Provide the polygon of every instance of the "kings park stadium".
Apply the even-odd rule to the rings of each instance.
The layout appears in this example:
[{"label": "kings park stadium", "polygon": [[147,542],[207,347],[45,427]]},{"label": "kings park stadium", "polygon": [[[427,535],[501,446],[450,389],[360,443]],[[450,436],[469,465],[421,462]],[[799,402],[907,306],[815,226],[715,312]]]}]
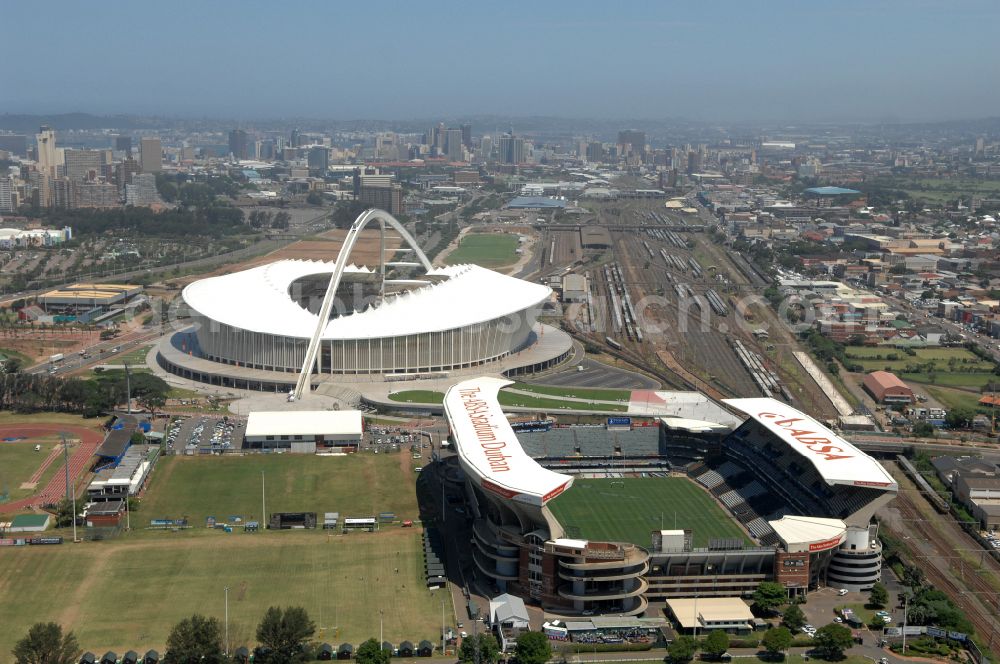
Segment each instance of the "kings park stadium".
[{"label": "kings park stadium", "polygon": [[624,427],[579,426],[515,432],[497,400],[499,391],[511,382],[500,378],[480,377],[459,382],[446,391],[444,407],[455,455],[443,460],[445,482],[464,495],[468,511],[472,556],[478,579],[486,579],[491,591],[515,594],[557,616],[643,615],[650,603],[698,597],[708,602],[749,597],[761,582],[774,580],[795,596],[826,586],[849,590],[867,590],[881,578],[882,554],[873,515],[894,497],[899,486],[880,464],[825,426],[783,402],[769,398],[728,399],[722,402],[718,412],[736,413],[727,425],[675,416]]},{"label": "kings park stadium", "polygon": [[[535,322],[539,309],[552,296],[552,289],[474,265],[433,267],[413,238],[395,218],[381,210],[371,209],[359,216],[350,229],[335,261],[280,260],[242,271],[198,280],[185,288],[181,295],[192,325],[160,343],[158,362],[164,368],[183,377],[226,387],[273,391],[291,389],[297,398],[332,376],[384,375],[388,379],[438,377],[480,366],[510,374],[559,363],[573,345],[567,334]],[[359,267],[349,260],[362,231],[372,223],[378,228],[381,258],[374,267]],[[405,260],[391,260],[400,253]]]}]

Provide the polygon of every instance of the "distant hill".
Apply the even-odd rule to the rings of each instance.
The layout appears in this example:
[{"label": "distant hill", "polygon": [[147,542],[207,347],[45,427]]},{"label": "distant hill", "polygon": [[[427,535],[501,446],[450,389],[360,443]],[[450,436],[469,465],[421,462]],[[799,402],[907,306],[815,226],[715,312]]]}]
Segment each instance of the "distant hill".
[{"label": "distant hill", "polygon": [[126,130],[155,127],[168,123],[161,119],[147,118],[125,115],[101,116],[84,113],[67,113],[65,114],[39,115],[33,114],[0,114],[0,129],[22,134],[36,134],[40,125],[47,125],[58,131],[63,130],[81,129],[85,130],[106,129],[119,129]]}]

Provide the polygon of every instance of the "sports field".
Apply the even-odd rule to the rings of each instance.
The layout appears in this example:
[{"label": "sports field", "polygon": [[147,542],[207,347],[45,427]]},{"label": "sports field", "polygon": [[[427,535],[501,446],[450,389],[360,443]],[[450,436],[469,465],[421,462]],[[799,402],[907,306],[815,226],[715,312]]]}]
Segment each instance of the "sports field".
[{"label": "sports field", "polygon": [[155,469],[151,486],[134,517],[145,526],[150,519],[187,517],[193,526],[203,526],[207,515],[221,520],[237,514],[246,520],[259,519],[262,507],[262,472],[267,512],[290,511],[338,512],[343,516],[371,517],[383,512],[391,512],[401,519],[416,519],[418,515],[412,470],[413,461],[408,453],[386,455],[360,454],[333,457],[281,454],[222,457],[194,457],[174,456],[161,459]]},{"label": "sports field", "polygon": [[[251,645],[256,625],[268,605],[303,605],[321,630],[316,638],[336,645],[346,641],[356,645],[379,632],[379,608],[383,608],[386,641],[438,639],[444,598],[447,621],[453,625],[450,597],[443,591],[431,592],[424,587],[421,528],[389,524],[374,534],[315,530],[229,534],[204,528],[204,516],[260,518],[262,469],[266,477],[267,511],[336,511],[345,516],[370,516],[393,511],[399,519],[418,519],[413,463],[408,452],[383,455],[364,454],[327,458],[310,455],[256,455],[244,457],[169,457],[160,460],[153,473],[150,488],[132,517],[133,532],[108,541],[43,547],[0,547],[0,626],[0,652],[7,652],[33,622],[55,620],[76,633],[83,648],[94,651],[162,649],[171,626],[194,611],[224,618],[224,588],[228,585],[231,646]],[[151,518],[187,516],[193,529],[176,532],[144,530]]]},{"label": "sports field", "polygon": [[472,263],[485,267],[495,267],[504,266],[516,262],[517,258],[518,236],[513,234],[497,233],[476,233],[470,232],[463,237],[458,247],[446,257],[446,261],[449,265]]},{"label": "sports field", "polygon": [[356,645],[370,637],[378,637],[379,608],[384,608],[384,638],[393,642],[438,638],[441,616],[441,598],[448,600],[446,611],[451,623],[451,605],[445,591],[430,592],[423,586],[420,530],[398,528],[373,534],[327,535],[320,531],[293,531],[192,538],[182,533],[155,539],[132,538],[95,543],[41,547],[4,547],[0,554],[0,619],[0,652],[7,652],[34,622],[54,620],[76,633],[82,647],[95,652],[156,649],[162,653],[171,626],[193,612],[224,618],[224,588],[228,585],[231,646],[252,645],[254,628],[269,605],[302,605],[320,628],[316,638],[336,645],[345,641]]},{"label": "sports field", "polygon": [[727,538],[740,538],[749,543],[745,533],[723,510],[707,492],[686,478],[673,477],[669,478],[576,479],[572,487],[548,505],[569,536],[597,540],[630,542],[646,547],[651,545],[651,531],[662,529],[692,529],[695,547],[706,547],[710,539]]},{"label": "sports field", "polygon": [[[12,501],[27,497],[34,494],[37,488],[44,487],[55,472],[63,468],[63,459],[61,454],[50,462],[45,470],[40,473],[36,482],[31,486],[26,485],[22,490],[22,484],[28,483],[57,447],[61,448],[60,439],[57,433],[11,441],[0,440],[0,500],[6,494],[7,498]],[[35,445],[41,445],[41,451],[35,451]]]}]

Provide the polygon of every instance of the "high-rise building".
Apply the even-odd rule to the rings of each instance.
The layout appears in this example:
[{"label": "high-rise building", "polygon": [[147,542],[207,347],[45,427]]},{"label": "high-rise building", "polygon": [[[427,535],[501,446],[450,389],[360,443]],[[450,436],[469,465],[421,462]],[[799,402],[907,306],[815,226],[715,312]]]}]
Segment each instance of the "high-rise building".
[{"label": "high-rise building", "polygon": [[587,143],[586,152],[586,161],[593,163],[598,163],[603,161],[604,157],[604,148],[602,143],[594,141]]},{"label": "high-rise building", "polygon": [[118,207],[121,202],[119,190],[113,183],[90,183],[71,181],[73,192],[73,207],[82,208],[109,208]]},{"label": "high-rise building", "polygon": [[300,130],[296,128],[291,131],[290,140],[290,147],[295,148],[300,146]]},{"label": "high-rise building", "polygon": [[140,167],[142,173],[156,173],[162,171],[162,145],[159,138],[149,138],[143,137],[140,143]]},{"label": "high-rise building", "polygon": [[37,145],[36,151],[37,151],[36,161],[38,170],[43,172],[53,178],[57,177],[59,168],[62,164],[59,158],[59,153],[56,147],[56,140],[55,133],[50,127],[42,125],[36,137]]},{"label": "high-rise building", "polygon": [[976,139],[975,150],[975,156],[980,157],[984,156],[985,152],[985,141],[984,137],[979,137]]},{"label": "high-rise building", "polygon": [[228,142],[230,154],[237,160],[247,160],[249,157],[249,152],[248,145],[249,137],[246,131],[239,129],[234,129],[229,132]]},{"label": "high-rise building", "polygon": [[394,161],[400,159],[399,145],[397,135],[391,132],[381,132],[375,135],[375,144],[374,155],[377,160],[388,161]]},{"label": "high-rise building", "polygon": [[319,177],[325,176],[328,170],[329,162],[329,149],[323,146],[315,146],[309,149],[307,156],[308,169],[310,174]]},{"label": "high-rise building", "polygon": [[462,129],[450,128],[445,131],[445,141],[444,152],[449,161],[456,162],[464,161],[463,140],[463,134]]},{"label": "high-rise building", "polygon": [[115,182],[120,191],[124,191],[126,185],[132,183],[132,176],[141,172],[139,163],[129,155],[123,161],[116,166],[115,173]]},{"label": "high-rise building", "polygon": [[255,142],[255,148],[254,152],[256,160],[271,161],[275,159],[276,151],[276,145],[274,139],[265,139]]},{"label": "high-rise building", "polygon": [[499,153],[499,161],[501,164],[514,165],[524,163],[526,154],[524,139],[510,134],[504,134],[499,139],[498,151]]},{"label": "high-rise building", "polygon": [[12,178],[8,177],[0,177],[0,213],[11,213],[15,211],[16,207],[16,192],[14,183]]},{"label": "high-rise building", "polygon": [[114,149],[117,151],[122,151],[130,154],[132,147],[132,137],[129,136],[118,135],[114,137]]},{"label": "high-rise building", "polygon": [[[646,141],[646,136],[645,132],[632,129],[620,131],[618,135],[618,144],[624,146],[631,146],[631,152],[635,154],[640,154],[645,151]],[[627,154],[630,150],[626,147],[623,151]]]},{"label": "high-rise building", "polygon": [[479,153],[478,157],[481,162],[488,162],[492,157],[493,145],[491,136],[486,135],[481,138],[480,143]]},{"label": "high-rise building", "polygon": [[20,157],[27,157],[27,152],[28,140],[26,135],[16,134],[0,133],[0,150],[8,152]]},{"label": "high-rise building", "polygon": [[103,151],[94,150],[64,149],[65,175],[73,181],[94,180],[101,176],[105,160]]},{"label": "high-rise building", "polygon": [[471,151],[473,149],[472,138],[472,125],[468,123],[460,125],[461,132],[462,136],[462,144]]},{"label": "high-rise building", "polygon": [[367,206],[383,209],[391,214],[396,215],[402,213],[403,209],[402,200],[402,187],[398,184],[392,184],[389,186],[369,186],[365,185],[361,186],[358,200]]},{"label": "high-rise building", "polygon": [[148,206],[156,204],[160,202],[156,186],[155,174],[149,173],[137,173],[132,176],[132,183],[126,185],[125,189],[126,205],[137,206]]},{"label": "high-rise building", "polygon": [[70,179],[65,177],[58,177],[51,180],[51,190],[52,194],[51,207],[64,208],[72,208],[74,200],[72,183]]}]

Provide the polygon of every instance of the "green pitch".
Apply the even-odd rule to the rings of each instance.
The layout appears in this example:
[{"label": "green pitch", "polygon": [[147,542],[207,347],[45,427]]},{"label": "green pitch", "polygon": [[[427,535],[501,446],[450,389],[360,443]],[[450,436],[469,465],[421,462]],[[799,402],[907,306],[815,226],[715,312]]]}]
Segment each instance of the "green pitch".
[{"label": "green pitch", "polygon": [[648,548],[651,544],[651,531],[662,529],[689,529],[693,531],[694,547],[706,547],[710,539],[737,538],[750,542],[743,531],[706,491],[686,478],[665,478],[587,479],[576,479],[572,487],[549,504],[552,513],[567,531],[568,536],[594,540],[631,542]]},{"label": "green pitch", "polygon": [[473,263],[485,267],[496,267],[508,265],[517,261],[518,236],[511,234],[485,233],[468,233],[462,239],[458,247],[446,257],[446,262],[451,265]]}]

